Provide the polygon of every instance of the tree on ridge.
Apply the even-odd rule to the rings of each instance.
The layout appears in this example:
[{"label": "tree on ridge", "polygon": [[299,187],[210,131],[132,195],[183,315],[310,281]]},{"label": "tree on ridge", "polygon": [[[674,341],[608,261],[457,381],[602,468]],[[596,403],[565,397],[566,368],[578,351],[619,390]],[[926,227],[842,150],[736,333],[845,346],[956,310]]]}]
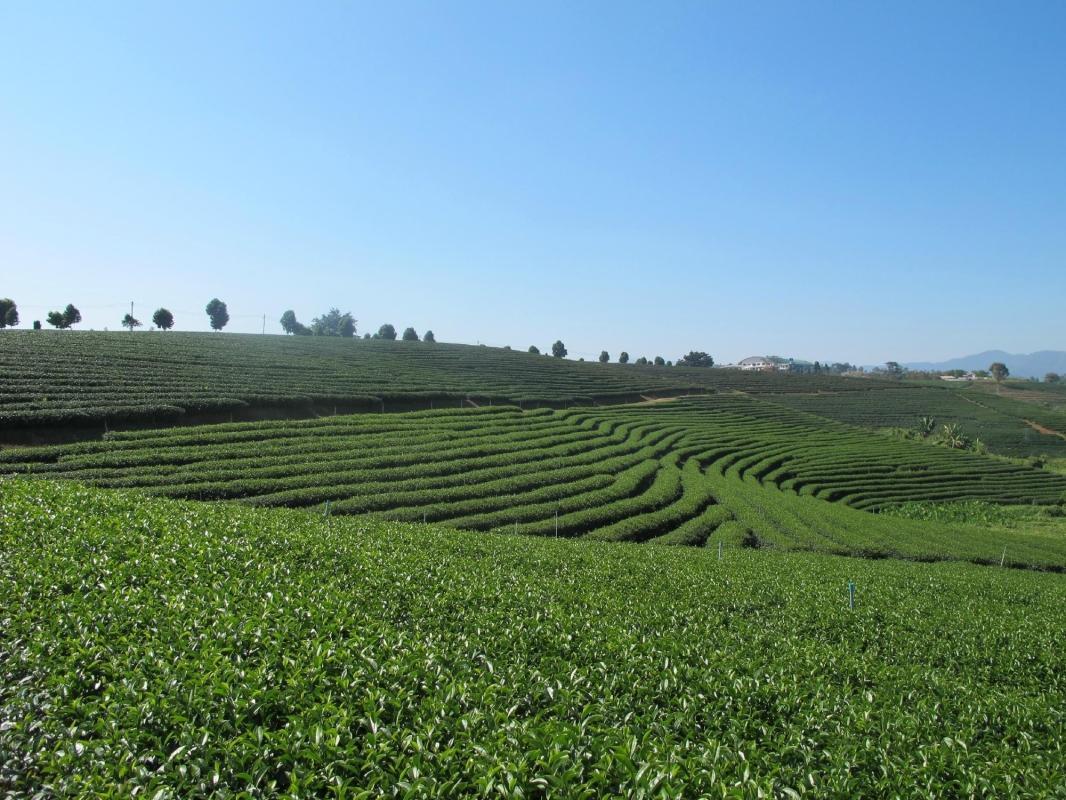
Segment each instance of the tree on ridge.
[{"label": "tree on ridge", "polygon": [[19,319],[17,305],[11,298],[0,298],[0,329],[8,327],[14,327],[18,325]]},{"label": "tree on ridge", "polygon": [[217,298],[213,298],[205,307],[205,311],[209,318],[211,328],[216,331],[221,331],[228,323],[230,319],[226,303]]},{"label": "tree on ridge", "polygon": [[153,323],[158,329],[166,331],[172,329],[174,322],[174,315],[167,309],[161,307],[154,312],[152,319]]}]

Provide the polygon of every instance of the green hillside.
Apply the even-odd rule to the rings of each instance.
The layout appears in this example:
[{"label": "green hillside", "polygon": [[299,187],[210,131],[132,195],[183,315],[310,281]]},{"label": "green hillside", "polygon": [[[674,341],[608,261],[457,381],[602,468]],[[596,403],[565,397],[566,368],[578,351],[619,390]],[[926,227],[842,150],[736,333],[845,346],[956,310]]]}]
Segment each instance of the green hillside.
[{"label": "green hillside", "polygon": [[[0,480],[0,794],[16,797],[694,797],[1053,796],[1066,771],[1066,614],[1066,584],[1062,576],[964,565],[852,560],[753,550],[698,551],[457,533],[428,526],[317,517],[298,512],[176,502],[47,482]],[[856,605],[849,609],[847,583],[856,585]]]},{"label": "green hillside", "polygon": [[982,442],[991,452],[1013,456],[1031,456],[1043,454],[1056,458],[1066,458],[1066,414],[1044,404],[1028,401],[1043,396],[1030,392],[1020,397],[1002,396],[985,389],[967,388],[957,389],[915,384],[909,386],[898,383],[889,389],[881,385],[866,391],[842,392],[831,390],[815,393],[773,394],[769,399],[793,408],[836,420],[871,428],[897,428],[914,429],[920,417],[934,417],[938,428],[957,423],[969,439]]},{"label": "green hillside", "polygon": [[932,528],[915,522],[862,513],[908,503],[970,500],[1060,507],[1066,500],[1066,476],[926,444],[891,439],[742,394],[717,394],[683,400],[588,409],[522,411],[512,407],[351,416],[112,433],[105,441],[0,452],[0,471],[76,480],[107,488],[135,488],[158,495],[199,500],[238,500],[251,505],[309,507],[333,514],[371,514],[393,520],[442,522],[466,529],[697,545],[720,541],[841,553],[998,561],[1006,544],[1011,564],[1060,568],[1066,565],[1066,538],[1020,533],[1004,536],[978,527]]},{"label": "green hillside", "polygon": [[78,425],[96,430],[133,423],[170,424],[191,417],[204,421],[365,411],[424,409],[507,402],[526,408],[639,400],[642,395],[670,395],[694,391],[746,389],[779,392],[868,388],[873,382],[833,377],[796,376],[717,370],[590,363],[488,347],[316,337],[257,336],[236,334],[3,331],[0,335],[0,437],[25,428],[45,434]]}]

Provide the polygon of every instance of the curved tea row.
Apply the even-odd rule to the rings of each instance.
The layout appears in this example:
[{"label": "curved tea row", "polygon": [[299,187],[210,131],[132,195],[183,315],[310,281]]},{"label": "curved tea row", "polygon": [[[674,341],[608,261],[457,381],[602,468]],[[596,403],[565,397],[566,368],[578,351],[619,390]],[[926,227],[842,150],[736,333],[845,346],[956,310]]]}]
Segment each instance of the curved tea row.
[{"label": "curved tea row", "polygon": [[[1066,500],[1066,478],[1053,473],[947,449],[886,438],[741,394],[720,394],[665,403],[556,411],[501,407],[388,415],[363,415],[114,433],[102,442],[8,451],[0,454],[0,471],[76,480],[107,488],[132,488],[163,496],[205,500],[234,500],[258,506],[315,507],[329,514],[369,514],[395,520],[440,522],[466,529],[695,545],[726,539],[733,542],[853,553],[998,559],[1003,541],[977,529],[939,526],[864,513],[905,502],[976,499],[1000,503],[1057,504]],[[1066,564],[1066,545],[1019,536],[1012,556],[1036,565]]]}]

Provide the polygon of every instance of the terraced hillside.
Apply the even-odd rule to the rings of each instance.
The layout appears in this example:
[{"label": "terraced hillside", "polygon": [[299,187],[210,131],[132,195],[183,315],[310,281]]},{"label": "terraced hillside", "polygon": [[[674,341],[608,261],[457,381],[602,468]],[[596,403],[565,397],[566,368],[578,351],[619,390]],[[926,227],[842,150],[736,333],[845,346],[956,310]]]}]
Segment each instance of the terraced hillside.
[{"label": "terraced hillside", "polygon": [[852,379],[580,362],[494,348],[428,343],[228,334],[29,331],[2,331],[0,343],[0,442],[22,428],[49,434],[74,426],[89,426],[95,431],[131,423],[172,424],[190,416],[202,421],[322,414],[339,412],[419,409],[508,402],[529,407],[632,401],[644,396],[710,390],[755,389],[778,392],[869,388],[874,382]]},{"label": "terraced hillside", "polygon": [[[861,513],[907,502],[976,499],[1000,503],[1060,504],[1066,501],[1066,476],[919,443],[895,441],[742,394],[718,394],[679,401],[588,409],[521,411],[514,407],[323,418],[114,433],[103,442],[6,451],[0,455],[0,471],[76,480],[107,488],[134,488],[169,497],[235,501],[262,506],[317,507],[332,514],[370,514],[394,520],[443,522],[464,529],[693,545],[720,541],[833,552],[999,561],[1004,541],[979,528],[943,527]],[[1066,565],[1066,541],[1020,534],[1010,542],[1010,559],[1026,566]]]},{"label": "terraced hillside", "polygon": [[921,416],[935,417],[938,425],[957,423],[970,439],[982,441],[991,452],[1014,456],[1030,456],[1044,454],[1057,458],[1066,458],[1066,415],[1044,405],[998,395],[988,390],[943,388],[924,385],[902,386],[895,388],[878,387],[870,390],[854,392],[825,391],[816,393],[773,394],[769,399],[787,406],[831,419],[870,428],[914,428]]}]

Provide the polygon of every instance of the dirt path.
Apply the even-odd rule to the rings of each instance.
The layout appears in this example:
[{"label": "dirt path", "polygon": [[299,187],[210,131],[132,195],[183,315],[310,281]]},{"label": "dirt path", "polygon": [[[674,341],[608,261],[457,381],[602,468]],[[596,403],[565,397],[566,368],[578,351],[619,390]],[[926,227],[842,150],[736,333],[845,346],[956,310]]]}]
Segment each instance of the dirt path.
[{"label": "dirt path", "polygon": [[1066,434],[1043,426],[1036,422],[1028,419],[1023,419],[1023,422],[1036,431],[1046,435],[1056,436],[1066,440]]},{"label": "dirt path", "polygon": [[650,397],[640,394],[641,400],[637,405],[645,405],[667,403],[690,395],[685,395],[662,397]]}]

